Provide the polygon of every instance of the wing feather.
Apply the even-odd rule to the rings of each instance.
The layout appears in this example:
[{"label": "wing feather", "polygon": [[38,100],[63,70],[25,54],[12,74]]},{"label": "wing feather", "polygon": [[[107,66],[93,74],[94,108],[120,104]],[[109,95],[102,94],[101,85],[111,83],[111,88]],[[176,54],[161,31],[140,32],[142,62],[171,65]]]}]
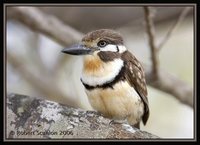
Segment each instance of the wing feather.
[{"label": "wing feather", "polygon": [[144,72],[142,66],[138,60],[128,51],[127,51],[122,54],[122,59],[124,60],[125,64],[126,74],[125,72],[125,77],[128,81],[131,86],[134,87],[134,88],[140,96],[144,104],[144,114],[142,118],[142,120],[144,124],[145,125],[149,117],[149,108],[147,95],[147,91],[145,77]]}]

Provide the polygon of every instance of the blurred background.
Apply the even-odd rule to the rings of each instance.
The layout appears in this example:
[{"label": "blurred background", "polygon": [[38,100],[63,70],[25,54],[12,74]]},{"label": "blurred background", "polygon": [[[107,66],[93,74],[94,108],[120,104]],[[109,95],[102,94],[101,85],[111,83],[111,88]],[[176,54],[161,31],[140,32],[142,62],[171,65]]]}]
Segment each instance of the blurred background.
[{"label": "blurred background", "polygon": [[[65,46],[42,34],[31,30],[30,28],[9,16],[11,11],[8,7],[6,10],[7,15],[6,24],[7,74],[7,93],[15,93],[44,98],[84,109],[92,110],[85,93],[84,88],[80,81],[82,65],[82,57],[64,55],[61,51]],[[48,7],[41,6],[37,9],[50,16],[55,17],[63,23],[72,27],[83,34],[96,29],[105,28],[111,28],[121,33],[128,49],[135,54],[138,59],[145,64],[151,65],[150,50],[148,43],[147,35],[145,30],[144,13],[143,7],[139,6],[108,6],[104,7],[86,6],[76,7],[72,6]],[[171,95],[148,86],[148,94],[150,110],[150,117],[146,126],[142,126],[141,129],[149,132],[164,138],[194,138],[194,110],[187,105],[184,105]],[[176,28],[168,40],[159,52],[159,60],[160,68],[172,74],[192,86],[193,86],[194,44],[194,21],[193,6],[180,24]],[[166,6],[161,7],[157,6],[153,8],[156,38],[156,42],[161,41],[164,36],[176,21],[185,7],[183,6]]]}]

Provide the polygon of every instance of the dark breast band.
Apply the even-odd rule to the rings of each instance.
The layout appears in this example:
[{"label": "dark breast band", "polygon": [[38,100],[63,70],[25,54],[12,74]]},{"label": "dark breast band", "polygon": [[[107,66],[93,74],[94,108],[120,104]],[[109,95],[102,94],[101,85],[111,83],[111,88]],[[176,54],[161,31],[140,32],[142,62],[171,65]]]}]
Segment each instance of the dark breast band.
[{"label": "dark breast band", "polygon": [[103,83],[105,84],[93,86],[87,84],[82,81],[82,78],[81,81],[82,83],[87,90],[92,90],[96,88],[103,88],[101,89],[112,88],[113,90],[113,87],[116,83],[120,81],[124,81],[125,79],[124,75],[125,71],[125,65],[123,65],[123,66],[118,74],[119,75],[116,75],[114,79],[110,81]]}]

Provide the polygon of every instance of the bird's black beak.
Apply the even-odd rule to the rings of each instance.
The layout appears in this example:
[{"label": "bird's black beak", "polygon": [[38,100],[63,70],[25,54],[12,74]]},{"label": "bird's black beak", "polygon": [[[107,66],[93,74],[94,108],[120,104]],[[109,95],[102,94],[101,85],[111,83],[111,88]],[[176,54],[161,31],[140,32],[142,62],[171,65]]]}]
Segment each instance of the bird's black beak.
[{"label": "bird's black beak", "polygon": [[88,48],[83,45],[79,44],[75,44],[77,45],[74,45],[68,48],[65,48],[61,51],[64,53],[66,53],[72,55],[86,55],[92,53],[92,49]]}]

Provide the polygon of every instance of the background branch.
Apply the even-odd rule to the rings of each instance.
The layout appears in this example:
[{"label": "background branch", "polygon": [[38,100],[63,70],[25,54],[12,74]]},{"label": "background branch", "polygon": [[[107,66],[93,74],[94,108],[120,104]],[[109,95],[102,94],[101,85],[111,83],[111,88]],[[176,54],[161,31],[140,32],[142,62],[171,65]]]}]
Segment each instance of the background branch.
[{"label": "background branch", "polygon": [[144,9],[145,15],[146,29],[148,36],[148,40],[151,51],[150,50],[151,54],[152,66],[152,71],[151,75],[153,75],[154,79],[157,79],[158,77],[158,60],[157,56],[158,57],[156,53],[157,53],[156,50],[155,35],[155,30],[153,22],[153,14],[149,11],[151,11],[150,7],[145,6]]},{"label": "background branch", "polygon": [[189,85],[172,74],[161,69],[159,69],[159,79],[155,80],[155,79],[151,73],[151,68],[150,66],[146,66],[144,65],[147,84],[157,89],[166,93],[170,94],[180,101],[180,102],[189,106],[193,108],[193,90],[192,86]]},{"label": "background branch", "polygon": [[[82,33],[81,33],[66,25],[65,25],[53,16],[45,14],[41,11],[36,8],[30,7],[12,7],[9,11],[8,16],[9,18],[13,17],[12,18],[20,22],[28,27],[33,30],[45,35],[50,38],[57,41],[58,42],[63,45],[68,45],[74,42],[75,41],[80,41],[82,37]],[[151,66],[144,66],[144,68],[146,72],[146,77],[148,85],[172,95],[182,102],[192,107],[193,105],[193,91],[192,87],[178,78],[173,76],[172,74],[167,73],[162,70],[156,70],[161,74],[158,81],[151,77],[154,76],[151,71]],[[167,74],[166,76],[162,74]],[[174,84],[179,84],[175,86]]]},{"label": "background branch", "polygon": [[[145,6],[144,9],[145,16],[146,28],[149,44],[151,51],[152,68],[148,68],[148,70],[146,66],[146,79],[148,84],[160,90],[168,93],[174,96],[181,102],[190,106],[191,107],[193,107],[193,92],[192,87],[188,85],[182,81],[178,79],[174,76],[168,73],[161,70],[158,65],[158,51],[157,51],[159,48],[156,44],[155,29],[153,21],[153,14],[150,8],[151,7]],[[183,11],[174,27],[168,32],[165,38],[161,43],[160,47],[165,43],[170,36],[173,30],[173,29],[185,16],[189,10],[189,8],[188,8]]]},{"label": "background branch", "polygon": [[[44,79],[45,75],[37,76],[34,75],[31,71],[31,70],[26,67],[23,66],[25,66],[24,61],[20,60],[14,55],[9,52],[7,52],[8,63],[9,61],[11,65],[11,66],[28,82],[36,89],[41,92],[41,93],[45,95],[41,97],[45,97],[48,96],[48,99],[53,100],[55,100],[61,103],[67,104],[67,105],[76,107],[77,105],[78,107],[77,101],[73,100],[68,97],[59,89],[57,87],[54,81],[50,81],[50,79]],[[54,85],[51,85],[52,84]]]},{"label": "background branch", "polygon": [[185,8],[184,8],[176,21],[169,30],[166,34],[162,41],[160,42],[157,48],[158,52],[168,40],[174,31],[177,27],[184,19],[191,9],[191,7],[187,7]]},{"label": "background branch", "polygon": [[15,6],[17,7],[7,7],[7,11],[9,11],[8,16],[8,18],[13,18],[18,20],[22,23],[29,27],[32,30],[41,33],[50,37],[55,41],[64,46],[66,46],[72,43],[74,43],[81,39],[83,34],[77,31],[71,27],[67,25],[66,25],[55,17],[44,13],[37,8],[33,7],[19,7]]}]

